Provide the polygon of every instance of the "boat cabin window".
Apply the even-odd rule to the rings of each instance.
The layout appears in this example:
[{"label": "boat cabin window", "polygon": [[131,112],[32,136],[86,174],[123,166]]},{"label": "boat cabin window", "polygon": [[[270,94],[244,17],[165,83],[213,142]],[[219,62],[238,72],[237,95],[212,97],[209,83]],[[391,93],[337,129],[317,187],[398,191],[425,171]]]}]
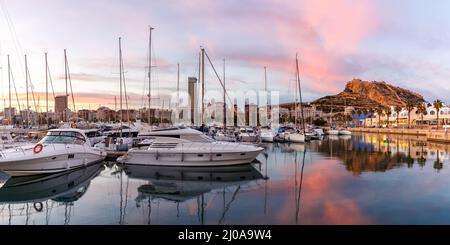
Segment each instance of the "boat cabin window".
[{"label": "boat cabin window", "polygon": [[86,140],[85,139],[83,135],[78,132],[70,131],[54,131],[52,132],[48,132],[47,134],[41,141],[42,144],[80,144],[80,145],[84,144]]}]

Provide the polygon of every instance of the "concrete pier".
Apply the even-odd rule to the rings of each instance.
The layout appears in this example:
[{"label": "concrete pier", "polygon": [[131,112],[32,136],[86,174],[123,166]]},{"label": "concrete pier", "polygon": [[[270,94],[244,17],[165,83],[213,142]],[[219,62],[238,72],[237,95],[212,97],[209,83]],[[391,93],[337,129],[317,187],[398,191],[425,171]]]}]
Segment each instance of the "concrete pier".
[{"label": "concrete pier", "polygon": [[390,134],[415,135],[420,136],[426,136],[427,140],[431,142],[450,143],[450,133],[445,130],[436,130],[414,129],[409,129],[389,128],[351,128],[350,131],[355,132],[367,133]]}]

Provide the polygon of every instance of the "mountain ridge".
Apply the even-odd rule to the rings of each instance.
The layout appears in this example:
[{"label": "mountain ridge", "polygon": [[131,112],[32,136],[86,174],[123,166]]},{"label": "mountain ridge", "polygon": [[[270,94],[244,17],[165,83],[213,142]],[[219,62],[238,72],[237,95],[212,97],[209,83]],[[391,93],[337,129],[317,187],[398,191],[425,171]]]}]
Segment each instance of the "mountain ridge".
[{"label": "mountain ridge", "polygon": [[423,96],[416,92],[396,86],[390,84],[384,81],[364,81],[360,79],[353,79],[347,83],[343,91],[335,95],[326,96],[318,99],[310,103],[322,110],[327,111],[333,110],[334,111],[343,111],[346,106],[352,106],[358,109],[367,109],[386,108],[392,106],[398,106],[405,107],[408,102],[415,104],[422,102],[425,102]]}]

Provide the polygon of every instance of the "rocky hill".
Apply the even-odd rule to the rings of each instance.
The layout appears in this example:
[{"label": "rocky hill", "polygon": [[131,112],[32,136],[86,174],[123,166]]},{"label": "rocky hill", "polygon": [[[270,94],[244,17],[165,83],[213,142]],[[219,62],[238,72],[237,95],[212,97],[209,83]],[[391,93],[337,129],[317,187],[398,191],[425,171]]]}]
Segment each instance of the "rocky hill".
[{"label": "rocky hill", "polygon": [[396,106],[398,105],[404,107],[408,101],[415,103],[424,102],[424,98],[420,94],[398,87],[389,84],[383,81],[381,82],[374,81],[370,82],[358,79],[354,79],[347,83],[344,91],[336,95],[322,97],[312,102],[312,104],[317,106],[319,110],[330,111],[331,106],[335,112],[342,111],[347,106],[353,106],[356,108],[365,108],[369,109],[371,108],[375,109],[381,107]]}]

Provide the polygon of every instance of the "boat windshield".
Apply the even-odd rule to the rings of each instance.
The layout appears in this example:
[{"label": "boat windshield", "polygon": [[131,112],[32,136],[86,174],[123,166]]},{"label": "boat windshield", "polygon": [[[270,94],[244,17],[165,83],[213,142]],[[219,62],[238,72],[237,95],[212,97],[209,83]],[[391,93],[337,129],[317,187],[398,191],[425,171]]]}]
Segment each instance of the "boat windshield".
[{"label": "boat windshield", "polygon": [[203,134],[185,134],[180,136],[182,137],[180,138],[194,142],[212,142],[215,140],[211,138],[210,137]]},{"label": "boat windshield", "polygon": [[70,131],[54,131],[52,132],[48,132],[46,136],[42,139],[40,143],[45,144],[77,144],[81,145],[85,143],[86,141],[83,135],[78,132]]}]

